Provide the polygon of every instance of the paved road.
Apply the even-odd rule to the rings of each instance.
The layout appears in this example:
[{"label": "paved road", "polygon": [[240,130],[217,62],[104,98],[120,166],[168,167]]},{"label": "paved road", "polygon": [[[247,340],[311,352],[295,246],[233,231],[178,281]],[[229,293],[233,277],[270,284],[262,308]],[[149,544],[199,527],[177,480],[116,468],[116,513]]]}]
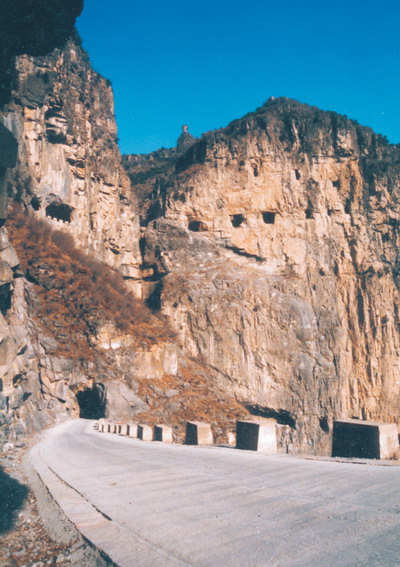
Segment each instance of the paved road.
[{"label": "paved road", "polygon": [[[138,567],[194,566],[199,567],[400,567],[400,467],[357,464],[302,459],[284,455],[271,456],[225,448],[205,448],[151,443],[93,431],[93,422],[78,419],[51,430],[37,449],[40,460],[65,482],[64,491],[70,486],[94,506],[97,515],[102,518],[102,527],[95,537],[107,540],[104,548],[119,565]],[[88,529],[97,521],[83,519],[80,524]],[[71,509],[78,510],[79,506],[71,504]]]}]

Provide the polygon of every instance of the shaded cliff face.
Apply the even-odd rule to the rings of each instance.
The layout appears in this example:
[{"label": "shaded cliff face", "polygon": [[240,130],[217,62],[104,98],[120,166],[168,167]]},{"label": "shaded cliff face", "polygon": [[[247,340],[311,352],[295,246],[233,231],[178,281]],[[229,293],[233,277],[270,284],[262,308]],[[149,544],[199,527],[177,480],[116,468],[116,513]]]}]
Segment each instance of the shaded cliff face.
[{"label": "shaded cliff face", "polygon": [[149,266],[154,265],[159,276],[158,293],[163,312],[171,318],[189,352],[217,372],[219,384],[248,404],[252,412],[275,417],[286,427],[283,444],[286,449],[329,453],[332,418],[351,417],[389,421],[398,421],[400,353],[399,316],[399,234],[400,148],[390,145],[372,131],[334,113],[323,112],[291,100],[277,99],[221,130],[205,135],[176,162],[176,172],[154,185],[152,209],[161,211],[156,221],[150,216],[142,245]]},{"label": "shaded cliff face", "polygon": [[69,38],[75,24],[75,20],[81,13],[83,6],[83,0],[70,0],[66,2],[62,0],[2,0],[0,7],[0,33],[2,40],[0,50],[0,107],[9,100],[13,67],[13,57],[21,54],[44,55],[57,47],[61,47]]},{"label": "shaded cliff face", "polygon": [[[139,355],[151,350],[158,361],[158,373],[175,370],[176,346],[168,344],[165,325],[139,306],[135,316],[135,298],[131,297],[121,277],[136,278],[138,270],[138,227],[135,202],[128,195],[129,181],[123,171],[117,145],[111,85],[92,70],[87,56],[73,33],[73,23],[82,7],[82,1],[69,2],[17,2],[7,11],[5,1],[0,10],[4,17],[0,22],[10,40],[0,54],[0,80],[4,104],[0,111],[0,218],[3,225],[7,217],[6,196],[18,201],[30,214],[28,218],[12,215],[5,228],[0,228],[0,441],[14,438],[53,422],[86,411],[82,397],[99,412],[107,412],[114,417],[128,415],[147,408],[148,404],[137,396],[138,382],[126,384],[127,372],[143,366]],[[121,329],[112,296],[119,303],[125,323]],[[16,249],[9,244],[9,234]],[[141,324],[144,335],[137,331]]]}]

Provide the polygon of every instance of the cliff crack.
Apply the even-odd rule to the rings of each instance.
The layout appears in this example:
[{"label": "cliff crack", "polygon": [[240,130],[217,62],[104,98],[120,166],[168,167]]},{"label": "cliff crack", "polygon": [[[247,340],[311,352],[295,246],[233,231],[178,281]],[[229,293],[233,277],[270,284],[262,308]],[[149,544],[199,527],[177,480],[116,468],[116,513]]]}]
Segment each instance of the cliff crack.
[{"label": "cliff crack", "polygon": [[264,258],[258,255],[246,252],[244,249],[238,247],[225,244],[223,247],[231,251],[240,256],[246,257],[250,259],[253,259],[260,263],[265,262]]}]

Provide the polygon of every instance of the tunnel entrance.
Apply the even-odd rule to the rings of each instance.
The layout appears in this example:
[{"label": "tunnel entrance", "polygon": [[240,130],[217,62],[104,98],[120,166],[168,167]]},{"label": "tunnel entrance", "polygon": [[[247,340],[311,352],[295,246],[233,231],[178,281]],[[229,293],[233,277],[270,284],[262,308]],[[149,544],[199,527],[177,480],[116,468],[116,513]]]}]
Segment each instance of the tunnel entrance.
[{"label": "tunnel entrance", "polygon": [[53,202],[46,207],[46,216],[51,218],[57,220],[69,223],[71,222],[73,208],[63,203]]},{"label": "tunnel entrance", "polygon": [[106,405],[106,390],[104,385],[100,383],[94,384],[92,388],[86,388],[83,390],[78,392],[77,396],[80,412],[80,417],[86,419],[99,419],[105,417]]}]

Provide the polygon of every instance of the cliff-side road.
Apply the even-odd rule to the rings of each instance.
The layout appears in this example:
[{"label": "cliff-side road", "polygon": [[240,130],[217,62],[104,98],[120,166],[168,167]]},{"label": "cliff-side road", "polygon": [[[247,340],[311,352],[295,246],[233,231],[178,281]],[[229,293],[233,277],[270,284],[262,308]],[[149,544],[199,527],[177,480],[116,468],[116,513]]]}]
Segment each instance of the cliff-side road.
[{"label": "cliff-side road", "polygon": [[54,497],[66,514],[84,535],[121,567],[163,567],[176,566],[221,567],[392,567],[400,564],[400,468],[396,466],[309,460],[283,455],[270,456],[220,447],[205,448],[146,442],[115,435],[95,432],[91,421],[75,420],[49,430],[45,438],[31,453],[31,461]]}]

